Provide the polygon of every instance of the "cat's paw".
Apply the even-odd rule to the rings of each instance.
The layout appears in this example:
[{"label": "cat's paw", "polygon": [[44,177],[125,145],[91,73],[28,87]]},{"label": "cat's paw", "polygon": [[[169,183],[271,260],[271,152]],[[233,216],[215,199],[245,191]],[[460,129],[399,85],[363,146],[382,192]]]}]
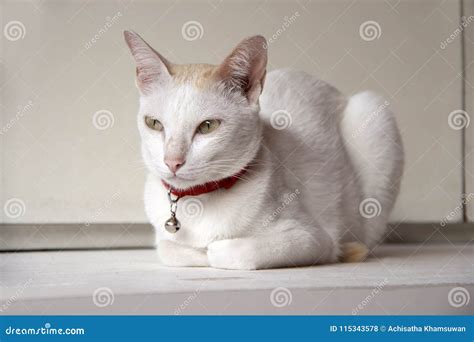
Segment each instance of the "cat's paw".
[{"label": "cat's paw", "polygon": [[162,264],[166,266],[177,267],[192,267],[209,266],[209,264],[206,253],[203,249],[199,249],[188,246],[183,245],[172,241],[166,240],[161,240],[158,244],[157,249],[158,255],[160,259]]},{"label": "cat's paw", "polygon": [[257,263],[256,250],[250,240],[244,239],[227,239],[213,242],[209,244],[207,254],[210,265],[215,268],[242,270],[255,270],[263,267]]},{"label": "cat's paw", "polygon": [[176,243],[167,240],[163,240],[158,243],[157,248],[158,255],[160,260],[163,265],[168,266],[181,266],[183,261],[179,260],[177,250],[180,247]]}]

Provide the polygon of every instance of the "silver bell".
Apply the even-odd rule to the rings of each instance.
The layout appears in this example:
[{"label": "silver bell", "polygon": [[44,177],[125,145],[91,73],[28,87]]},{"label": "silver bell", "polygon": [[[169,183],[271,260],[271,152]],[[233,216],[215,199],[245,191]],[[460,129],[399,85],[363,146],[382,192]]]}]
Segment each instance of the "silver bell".
[{"label": "silver bell", "polygon": [[180,228],[180,223],[178,219],[176,219],[175,215],[173,215],[165,222],[164,226],[167,232],[175,234]]}]

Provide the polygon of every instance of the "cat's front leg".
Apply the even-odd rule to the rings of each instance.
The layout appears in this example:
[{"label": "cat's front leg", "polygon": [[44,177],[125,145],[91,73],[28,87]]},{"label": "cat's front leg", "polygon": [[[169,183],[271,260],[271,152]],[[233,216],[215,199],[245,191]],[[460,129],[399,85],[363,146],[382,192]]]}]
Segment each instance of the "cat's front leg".
[{"label": "cat's front leg", "polygon": [[167,266],[180,267],[205,267],[209,266],[208,258],[205,249],[200,249],[188,246],[171,241],[167,240],[160,240],[157,247],[159,257],[162,263]]},{"label": "cat's front leg", "polygon": [[[209,244],[207,254],[211,267],[228,269],[251,270],[281,267],[307,266],[322,263],[335,262],[337,259],[337,249],[335,244],[327,233],[322,230],[316,230],[316,234],[300,228],[292,228],[284,230],[275,229],[277,231],[271,233],[256,235],[251,237],[221,240]],[[279,224],[286,226],[290,225],[294,226],[300,223],[293,221],[289,222],[287,221]]]}]

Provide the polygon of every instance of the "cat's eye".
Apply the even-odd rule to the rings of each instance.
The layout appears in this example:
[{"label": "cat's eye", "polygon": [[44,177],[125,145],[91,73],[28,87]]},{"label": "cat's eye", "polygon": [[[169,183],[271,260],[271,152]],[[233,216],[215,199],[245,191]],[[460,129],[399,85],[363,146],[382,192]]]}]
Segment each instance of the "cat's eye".
[{"label": "cat's eye", "polygon": [[198,132],[201,134],[207,134],[212,132],[217,129],[220,125],[220,121],[215,119],[210,119],[212,120],[206,120],[204,121],[198,126],[197,131]]},{"label": "cat's eye", "polygon": [[149,116],[145,116],[145,122],[147,126],[151,129],[158,131],[162,131],[163,129],[163,127],[159,120]]}]

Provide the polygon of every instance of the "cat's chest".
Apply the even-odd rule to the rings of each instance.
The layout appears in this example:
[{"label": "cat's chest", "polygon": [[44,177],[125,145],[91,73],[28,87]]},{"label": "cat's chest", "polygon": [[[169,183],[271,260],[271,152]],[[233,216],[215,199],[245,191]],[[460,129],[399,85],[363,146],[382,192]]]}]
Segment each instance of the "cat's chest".
[{"label": "cat's chest", "polygon": [[181,227],[176,233],[168,233],[163,225],[171,216],[170,205],[166,191],[161,184],[152,179],[148,179],[145,192],[145,206],[149,219],[155,228],[157,240],[167,239],[196,247],[205,247],[214,240],[241,236],[249,228],[249,222],[254,222],[258,214],[258,204],[256,200],[250,201],[245,196],[229,196],[225,190],[219,190],[211,194],[196,196],[186,196],[179,199],[177,203],[176,218],[179,222]]}]

